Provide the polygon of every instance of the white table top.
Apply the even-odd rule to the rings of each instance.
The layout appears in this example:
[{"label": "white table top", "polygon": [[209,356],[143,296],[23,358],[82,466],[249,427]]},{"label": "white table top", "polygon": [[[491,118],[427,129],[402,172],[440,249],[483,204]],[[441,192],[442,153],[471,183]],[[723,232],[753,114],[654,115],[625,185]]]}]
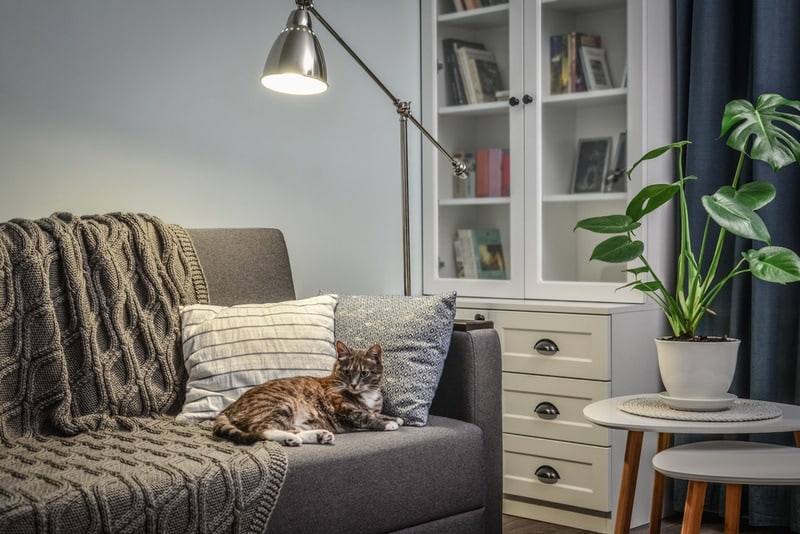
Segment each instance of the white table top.
[{"label": "white table top", "polygon": [[629,395],[600,400],[586,406],[583,411],[585,417],[592,422],[605,427],[628,430],[650,431],[670,433],[714,434],[723,433],[759,433],[793,431],[800,430],[800,406],[777,403],[769,403],[780,409],[782,413],[780,417],[762,420],[729,422],[687,421],[647,417],[636,415],[621,411],[617,405],[629,399],[647,397],[658,398],[658,393]]}]

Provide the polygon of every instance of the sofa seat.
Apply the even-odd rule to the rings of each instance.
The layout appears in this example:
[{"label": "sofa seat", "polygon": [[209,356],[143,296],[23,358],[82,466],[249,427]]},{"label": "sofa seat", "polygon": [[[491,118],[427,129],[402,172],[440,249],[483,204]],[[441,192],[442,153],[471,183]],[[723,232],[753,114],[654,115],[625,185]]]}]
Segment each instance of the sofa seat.
[{"label": "sofa seat", "polygon": [[458,526],[459,533],[484,532],[483,510],[486,478],[482,466],[482,433],[478,426],[450,418],[430,416],[426,427],[401,427],[398,431],[382,432],[360,432],[337,435],[334,446],[307,445],[287,449],[289,468],[267,532],[297,532],[354,533],[365,534],[364,525],[371,525],[370,532],[392,532],[439,520],[447,527],[447,517],[473,518]]},{"label": "sofa seat", "polygon": [[278,444],[246,448],[212,438],[209,427],[162,418],[131,421],[137,427],[123,433],[117,430],[87,432],[71,437],[20,437],[12,445],[0,445],[0,500],[5,501],[0,514],[0,532],[12,532],[16,534],[50,532],[84,534],[107,531],[117,533],[166,532],[262,532],[269,518],[270,505],[278,496],[281,479],[286,471],[286,456]]}]

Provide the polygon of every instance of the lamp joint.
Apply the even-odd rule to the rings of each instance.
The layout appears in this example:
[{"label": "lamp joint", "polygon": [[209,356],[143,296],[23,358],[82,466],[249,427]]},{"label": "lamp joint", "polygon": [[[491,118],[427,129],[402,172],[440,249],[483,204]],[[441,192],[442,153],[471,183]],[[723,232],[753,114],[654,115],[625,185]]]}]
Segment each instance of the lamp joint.
[{"label": "lamp joint", "polygon": [[313,8],[313,4],[312,0],[296,0],[296,4],[299,9],[308,9]]},{"label": "lamp joint", "polygon": [[395,104],[397,113],[403,118],[408,118],[411,114],[411,102],[407,101],[396,101]]}]

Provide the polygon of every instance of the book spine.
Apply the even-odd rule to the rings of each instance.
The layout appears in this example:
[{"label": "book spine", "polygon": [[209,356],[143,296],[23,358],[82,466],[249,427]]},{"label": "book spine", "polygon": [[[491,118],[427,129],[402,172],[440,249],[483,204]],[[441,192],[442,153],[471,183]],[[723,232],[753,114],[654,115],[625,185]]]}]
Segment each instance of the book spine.
[{"label": "book spine", "polygon": [[503,151],[499,148],[489,149],[489,185],[489,189],[488,196],[493,197],[498,197],[502,196],[502,167]]},{"label": "book spine", "polygon": [[473,238],[473,232],[469,229],[461,229],[457,231],[457,239],[460,243],[460,247],[463,255],[463,262],[464,278],[478,278],[478,269],[477,260],[474,252],[475,250],[475,244]]},{"label": "book spine", "polygon": [[501,192],[501,196],[506,197],[510,197],[510,154],[508,150],[503,150],[502,157],[502,165]]},{"label": "book spine", "polygon": [[550,94],[554,95],[563,93],[561,81],[562,59],[563,35],[552,35],[550,38]]},{"label": "book spine", "polygon": [[475,197],[486,197],[490,196],[489,187],[489,168],[490,164],[489,159],[489,149],[482,148],[476,150],[475,156],[476,162],[476,184]]}]

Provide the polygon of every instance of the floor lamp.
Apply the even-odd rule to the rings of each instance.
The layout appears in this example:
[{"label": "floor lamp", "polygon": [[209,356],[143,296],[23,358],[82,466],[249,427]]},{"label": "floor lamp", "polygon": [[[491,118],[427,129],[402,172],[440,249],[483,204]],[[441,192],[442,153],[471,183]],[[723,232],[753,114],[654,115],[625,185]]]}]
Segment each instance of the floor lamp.
[{"label": "floor lamp", "polygon": [[401,173],[404,289],[406,296],[411,294],[409,215],[408,147],[407,142],[409,120],[427,138],[452,165],[454,175],[464,179],[466,169],[465,164],[455,159],[421,124],[411,113],[411,102],[401,101],[397,98],[316,10],[311,0],[296,0],[297,9],[290,14],[286,26],[277,38],[270,51],[266,61],[261,82],[266,88],[285,93],[302,95],[319,94],[327,89],[327,71],[321,46],[311,28],[311,14],[317,19],[381,89],[392,102],[400,118]]}]

